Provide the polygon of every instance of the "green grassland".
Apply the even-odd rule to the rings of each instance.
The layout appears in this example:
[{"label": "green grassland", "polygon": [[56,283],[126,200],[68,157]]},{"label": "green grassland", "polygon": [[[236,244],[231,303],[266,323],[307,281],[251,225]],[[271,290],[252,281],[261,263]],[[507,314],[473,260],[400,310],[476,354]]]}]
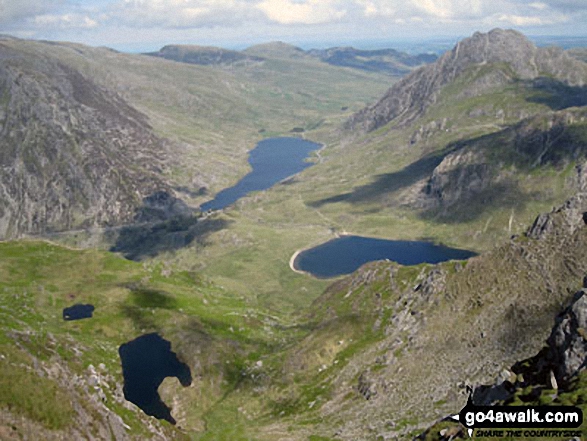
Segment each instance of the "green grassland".
[{"label": "green grassland", "polygon": [[[49,430],[66,431],[80,420],[73,406],[91,407],[91,395],[83,381],[89,365],[103,365],[110,383],[103,387],[108,408],[122,416],[124,423],[131,427],[134,435],[148,435],[144,428],[146,417],[137,409],[130,411],[113,397],[116,386],[122,383],[118,346],[146,333],[157,332],[172,343],[172,350],[193,368],[194,386],[183,388],[173,382],[165,383],[162,394],[173,392],[182,430],[195,430],[205,428],[207,415],[223,400],[223,396],[245,380],[248,370],[261,354],[282,346],[285,340],[300,334],[291,325],[248,305],[246,301],[192,273],[169,270],[163,266],[131,262],[109,253],[94,251],[77,251],[42,242],[10,242],[0,244],[0,270],[2,277],[0,288],[0,338],[1,370],[0,406],[13,413],[25,415]],[[93,318],[77,321],[63,321],[62,309],[77,303],[91,303],[96,307]],[[182,432],[163,422],[157,425],[170,436],[179,437]],[[82,379],[72,382],[72,375]]]}]

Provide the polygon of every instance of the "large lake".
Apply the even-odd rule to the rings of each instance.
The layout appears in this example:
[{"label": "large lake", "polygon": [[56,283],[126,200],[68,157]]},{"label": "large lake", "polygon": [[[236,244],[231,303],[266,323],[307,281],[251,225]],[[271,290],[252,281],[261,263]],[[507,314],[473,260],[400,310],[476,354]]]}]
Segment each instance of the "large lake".
[{"label": "large lake", "polygon": [[371,261],[388,259],[404,265],[414,265],[422,263],[436,263],[444,261],[467,259],[477,254],[468,250],[456,249],[423,241],[403,241],[387,240],[355,236],[343,236],[302,252],[296,257],[293,263],[294,269],[306,272],[320,278],[327,278],[352,273],[362,265]]},{"label": "large lake", "polygon": [[205,211],[222,209],[232,204],[252,191],[266,190],[278,182],[299,172],[313,164],[306,160],[311,152],[319,149],[321,145],[316,143],[297,138],[279,137],[281,138],[270,138],[262,141],[250,152],[249,162],[253,170],[240,180],[235,186],[225,189],[218,193],[214,199],[201,205],[200,210]]}]

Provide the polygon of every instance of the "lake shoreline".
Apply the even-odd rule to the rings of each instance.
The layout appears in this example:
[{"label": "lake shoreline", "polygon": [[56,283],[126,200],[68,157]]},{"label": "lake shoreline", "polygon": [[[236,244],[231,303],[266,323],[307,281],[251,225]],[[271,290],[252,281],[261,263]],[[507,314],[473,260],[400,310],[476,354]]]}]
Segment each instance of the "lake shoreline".
[{"label": "lake shoreline", "polygon": [[404,266],[410,266],[424,263],[435,264],[450,260],[466,260],[477,255],[474,251],[449,247],[429,241],[379,239],[353,235],[346,232],[336,234],[335,238],[316,246],[298,250],[291,256],[289,264],[292,271],[301,274],[306,274],[319,279],[330,279],[350,274],[368,262],[388,260],[396,262]]}]

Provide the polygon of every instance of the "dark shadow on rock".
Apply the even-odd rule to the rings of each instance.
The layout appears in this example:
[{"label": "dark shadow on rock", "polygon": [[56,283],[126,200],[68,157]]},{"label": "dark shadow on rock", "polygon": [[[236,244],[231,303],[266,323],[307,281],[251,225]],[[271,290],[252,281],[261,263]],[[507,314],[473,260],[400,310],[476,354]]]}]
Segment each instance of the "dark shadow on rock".
[{"label": "dark shadow on rock", "polygon": [[124,382],[123,392],[126,399],[141,408],[146,414],[175,424],[175,420],[171,414],[171,410],[161,399],[158,392],[158,388],[166,377],[176,377],[185,388],[193,382],[190,368],[179,360],[175,353],[171,351],[171,343],[155,333],[147,334],[120,346],[119,353],[121,359]]},{"label": "dark shadow on rock", "polygon": [[461,223],[478,219],[486,210],[498,208],[523,209],[530,200],[542,200],[545,196],[541,189],[530,192],[522,190],[515,176],[508,177],[503,171],[514,168],[524,177],[542,168],[562,173],[569,164],[575,163],[579,164],[587,158],[587,131],[584,124],[571,123],[574,115],[580,115],[584,112],[564,111],[547,115],[548,129],[544,130],[545,122],[542,117],[531,118],[500,131],[467,140],[463,145],[462,150],[473,151],[474,155],[480,155],[478,159],[471,162],[465,160],[461,164],[440,172],[435,176],[431,176],[422,194],[428,204],[428,208],[420,212],[420,218],[443,223]]},{"label": "dark shadow on rock", "polygon": [[163,221],[179,217],[191,217],[196,211],[196,209],[189,207],[186,203],[172,195],[167,191],[158,191],[142,199],[143,205],[139,207],[135,215],[135,222],[152,222]]},{"label": "dark shadow on rock", "polygon": [[445,156],[456,149],[456,146],[449,146],[447,149],[427,155],[415,161],[399,171],[385,174],[377,175],[372,183],[355,188],[350,192],[341,194],[315,201],[308,202],[307,205],[314,208],[318,208],[324,205],[339,202],[348,202],[353,204],[357,204],[372,201],[383,195],[392,193],[408,187],[413,184],[431,174],[434,169],[441,163]]},{"label": "dark shadow on rock", "polygon": [[208,218],[204,219],[193,217],[177,217],[164,221],[152,224],[132,225],[122,228],[119,232],[115,244],[111,247],[110,251],[122,253],[126,259],[139,261],[146,258],[154,257],[163,252],[174,251],[188,246],[194,242],[204,245],[208,235],[226,228],[230,222],[225,220]]},{"label": "dark shadow on rock", "polygon": [[186,186],[178,186],[173,188],[175,189],[173,190],[189,195],[190,197],[194,197],[205,196],[209,194],[209,190],[205,187],[201,187],[196,190],[194,190]]},{"label": "dark shadow on rock", "polygon": [[523,210],[527,200],[533,198],[532,194],[528,194],[521,190],[517,182],[512,180],[505,181],[491,184],[488,187],[467,196],[448,206],[441,205],[421,211],[418,216],[424,220],[447,224],[456,224],[470,222],[476,220],[481,217],[486,210],[498,208],[505,209],[510,208],[518,210]]},{"label": "dark shadow on rock", "polygon": [[572,107],[578,107],[587,105],[587,86],[571,86],[554,78],[544,77],[539,77],[526,83],[531,95],[527,98],[527,101],[546,105],[553,110],[560,110]]}]

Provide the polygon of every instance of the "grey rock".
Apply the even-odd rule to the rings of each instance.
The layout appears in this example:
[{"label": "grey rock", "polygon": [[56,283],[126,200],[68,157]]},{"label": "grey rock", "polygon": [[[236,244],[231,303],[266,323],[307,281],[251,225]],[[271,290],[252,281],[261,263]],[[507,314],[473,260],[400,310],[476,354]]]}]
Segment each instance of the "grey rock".
[{"label": "grey rock", "polygon": [[587,295],[586,297],[587,290],[582,289],[575,296],[571,305],[557,317],[555,326],[548,340],[550,351],[549,357],[554,365],[556,379],[560,382],[566,382],[574,376],[587,365]]},{"label": "grey rock", "polygon": [[174,194],[163,176],[168,165],[170,143],[154,135],[146,117],[128,104],[117,94],[99,86],[76,70],[47,55],[33,54],[0,45],[0,107],[3,116],[0,120],[0,238],[12,238],[28,234],[39,234],[70,229],[118,225],[133,221],[145,198],[162,191]]}]

